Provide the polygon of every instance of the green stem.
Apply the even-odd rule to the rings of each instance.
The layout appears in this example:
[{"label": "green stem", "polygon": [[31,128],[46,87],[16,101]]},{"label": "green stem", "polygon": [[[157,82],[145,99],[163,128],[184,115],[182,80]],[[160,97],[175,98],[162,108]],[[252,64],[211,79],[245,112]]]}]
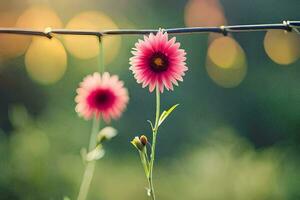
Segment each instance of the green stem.
[{"label": "green stem", "polygon": [[[77,200],[86,200],[87,196],[90,186],[93,176],[95,168],[96,162],[97,161],[92,161],[87,163],[85,169],[79,193]],[[89,151],[93,150],[96,146],[96,138],[100,125],[100,120],[96,119],[96,116],[93,121],[92,129],[90,139],[89,147]]]},{"label": "green stem", "polygon": [[156,142],[157,135],[158,131],[158,126],[160,111],[160,94],[158,86],[156,89],[156,115],[154,129],[151,131],[153,131],[152,146],[151,154],[150,165],[150,172],[148,178],[150,193],[152,200],[155,200],[155,193],[153,183],[153,171],[155,158]]}]

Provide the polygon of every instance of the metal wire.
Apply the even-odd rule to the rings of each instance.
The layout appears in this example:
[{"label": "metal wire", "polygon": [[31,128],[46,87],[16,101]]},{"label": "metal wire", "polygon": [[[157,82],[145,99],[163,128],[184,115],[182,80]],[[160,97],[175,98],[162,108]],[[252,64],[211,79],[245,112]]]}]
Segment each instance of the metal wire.
[{"label": "metal wire", "polygon": [[[300,21],[283,21],[282,23],[268,24],[262,24],[240,25],[234,25],[215,27],[195,27],[181,28],[177,28],[163,29],[170,34],[186,34],[209,33],[220,33],[224,35],[233,32],[251,32],[256,31],[279,30],[294,31],[299,34],[298,28],[300,28]],[[40,30],[17,28],[0,28],[0,34],[14,34],[23,35],[42,36],[50,38],[55,34],[72,35],[87,35],[96,36],[100,38],[104,36],[111,35],[142,35],[146,34],[155,33],[160,29],[127,29],[105,30],[100,31],[92,30],[82,30],[60,29],[52,29],[49,27],[44,30]]]}]

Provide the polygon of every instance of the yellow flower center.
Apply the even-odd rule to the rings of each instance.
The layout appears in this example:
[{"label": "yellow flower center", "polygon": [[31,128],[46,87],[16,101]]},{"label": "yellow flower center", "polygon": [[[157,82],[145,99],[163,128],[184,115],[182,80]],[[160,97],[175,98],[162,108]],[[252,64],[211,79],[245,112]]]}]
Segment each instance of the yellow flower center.
[{"label": "yellow flower center", "polygon": [[159,67],[163,67],[164,66],[164,62],[162,58],[158,57],[156,59],[155,57],[154,63]]},{"label": "yellow flower center", "polygon": [[162,72],[167,70],[169,66],[169,62],[168,58],[164,53],[160,52],[155,52],[150,58],[150,64],[149,62],[151,69],[155,72]]}]

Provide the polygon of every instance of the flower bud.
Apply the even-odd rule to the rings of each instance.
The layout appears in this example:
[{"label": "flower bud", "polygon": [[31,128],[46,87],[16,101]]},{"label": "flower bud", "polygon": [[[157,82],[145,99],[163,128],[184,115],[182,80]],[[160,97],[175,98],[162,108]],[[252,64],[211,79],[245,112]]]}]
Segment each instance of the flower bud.
[{"label": "flower bud", "polygon": [[97,142],[100,143],[106,140],[110,140],[111,139],[117,135],[117,130],[112,127],[107,126],[107,127],[104,128],[98,133],[97,138]]},{"label": "flower bud", "polygon": [[148,141],[146,136],[143,135],[139,137],[137,135],[131,142],[138,150],[142,151],[144,150],[146,145]]},{"label": "flower bud", "polygon": [[146,146],[148,142],[148,140],[146,136],[145,135],[141,135],[139,139],[140,139],[140,143],[141,142],[143,146]]}]

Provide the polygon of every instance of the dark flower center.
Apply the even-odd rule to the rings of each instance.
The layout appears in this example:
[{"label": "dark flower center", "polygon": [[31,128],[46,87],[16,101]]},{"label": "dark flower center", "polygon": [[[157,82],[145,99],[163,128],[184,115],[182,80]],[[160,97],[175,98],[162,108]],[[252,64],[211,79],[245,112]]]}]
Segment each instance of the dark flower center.
[{"label": "dark flower center", "polygon": [[88,98],[88,101],[91,107],[102,110],[104,110],[110,107],[114,103],[115,99],[115,95],[108,89],[97,89],[90,94]]},{"label": "dark flower center", "polygon": [[150,58],[150,65],[152,70],[156,72],[162,72],[167,70],[169,65],[168,57],[164,54],[160,52],[155,52]]},{"label": "dark flower center", "polygon": [[101,92],[103,93],[98,93],[95,97],[95,103],[98,104],[104,104],[108,101],[109,97],[110,96],[106,93]]}]

